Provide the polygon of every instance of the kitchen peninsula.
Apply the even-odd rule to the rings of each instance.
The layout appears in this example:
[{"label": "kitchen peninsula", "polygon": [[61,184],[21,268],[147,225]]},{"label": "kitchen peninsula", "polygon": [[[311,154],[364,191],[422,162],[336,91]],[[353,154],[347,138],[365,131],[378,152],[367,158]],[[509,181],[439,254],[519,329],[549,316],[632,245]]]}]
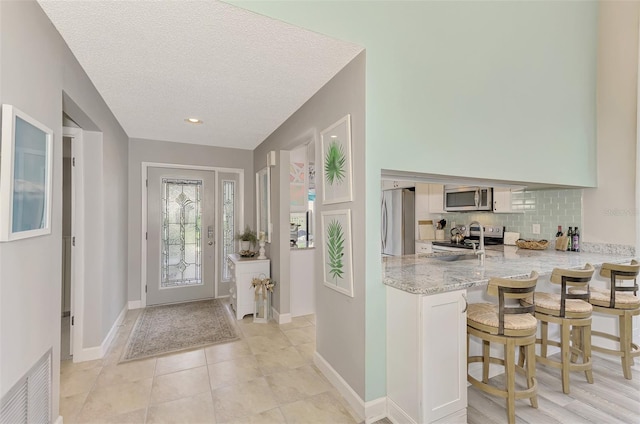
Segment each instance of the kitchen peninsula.
[{"label": "kitchen peninsula", "polygon": [[553,268],[578,268],[589,262],[597,268],[604,262],[619,263],[629,262],[634,256],[628,253],[614,254],[591,252],[573,252],[524,250],[509,246],[487,250],[484,267],[472,254],[461,252],[442,252],[382,258],[382,279],[387,291],[387,392],[389,417],[395,422],[466,422],[467,392],[467,351],[466,318],[467,290],[475,297],[481,297],[490,277],[508,278],[526,276],[535,269],[541,276],[539,283],[549,276]]}]

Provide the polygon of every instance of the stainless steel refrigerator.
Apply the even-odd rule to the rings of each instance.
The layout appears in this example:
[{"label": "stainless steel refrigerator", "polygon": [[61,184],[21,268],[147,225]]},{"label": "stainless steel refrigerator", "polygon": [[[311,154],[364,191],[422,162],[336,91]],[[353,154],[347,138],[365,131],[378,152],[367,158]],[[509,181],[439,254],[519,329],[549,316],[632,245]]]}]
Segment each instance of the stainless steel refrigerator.
[{"label": "stainless steel refrigerator", "polygon": [[381,233],[382,237],[382,254],[387,255],[406,255],[415,253],[415,191],[408,189],[394,189],[382,191],[381,211],[382,215]]}]

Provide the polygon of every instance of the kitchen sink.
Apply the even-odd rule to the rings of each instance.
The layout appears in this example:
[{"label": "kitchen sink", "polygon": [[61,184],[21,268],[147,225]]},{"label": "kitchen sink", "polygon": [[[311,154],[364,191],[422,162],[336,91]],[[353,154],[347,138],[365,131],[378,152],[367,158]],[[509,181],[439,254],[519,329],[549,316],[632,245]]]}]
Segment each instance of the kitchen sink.
[{"label": "kitchen sink", "polygon": [[434,256],[435,259],[443,261],[454,261],[465,260],[478,259],[477,255],[473,254],[460,254],[458,255],[450,255],[438,256]]},{"label": "kitchen sink", "polygon": [[443,261],[453,261],[466,260],[477,259],[478,257],[472,250],[464,248],[458,248],[438,246],[433,245],[433,251],[434,255],[433,258]]}]

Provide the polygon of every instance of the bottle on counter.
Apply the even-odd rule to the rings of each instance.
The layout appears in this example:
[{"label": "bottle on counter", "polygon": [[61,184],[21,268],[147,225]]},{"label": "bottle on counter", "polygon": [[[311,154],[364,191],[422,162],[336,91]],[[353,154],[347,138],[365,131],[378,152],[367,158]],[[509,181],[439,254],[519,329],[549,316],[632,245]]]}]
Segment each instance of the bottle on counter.
[{"label": "bottle on counter", "polygon": [[580,251],[580,236],[578,228],[576,226],[572,236],[572,250],[578,252]]},{"label": "bottle on counter", "polygon": [[568,231],[567,232],[568,242],[567,247],[567,251],[571,251],[573,250],[572,246],[573,232],[573,227],[569,227]]},{"label": "bottle on counter", "polygon": [[556,237],[560,237],[563,236],[562,226],[560,225],[558,225],[558,230],[556,234]]}]

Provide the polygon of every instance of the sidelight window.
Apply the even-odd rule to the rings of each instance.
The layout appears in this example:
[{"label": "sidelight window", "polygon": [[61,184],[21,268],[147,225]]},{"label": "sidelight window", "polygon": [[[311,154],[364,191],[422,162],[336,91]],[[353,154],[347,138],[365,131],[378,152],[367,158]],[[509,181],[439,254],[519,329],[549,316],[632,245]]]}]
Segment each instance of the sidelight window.
[{"label": "sidelight window", "polygon": [[226,258],[235,251],[234,247],[235,216],[235,195],[236,185],[235,181],[229,180],[223,180],[222,189],[222,209],[223,213],[222,220],[222,266],[222,281],[225,282],[230,280],[231,276]]}]

